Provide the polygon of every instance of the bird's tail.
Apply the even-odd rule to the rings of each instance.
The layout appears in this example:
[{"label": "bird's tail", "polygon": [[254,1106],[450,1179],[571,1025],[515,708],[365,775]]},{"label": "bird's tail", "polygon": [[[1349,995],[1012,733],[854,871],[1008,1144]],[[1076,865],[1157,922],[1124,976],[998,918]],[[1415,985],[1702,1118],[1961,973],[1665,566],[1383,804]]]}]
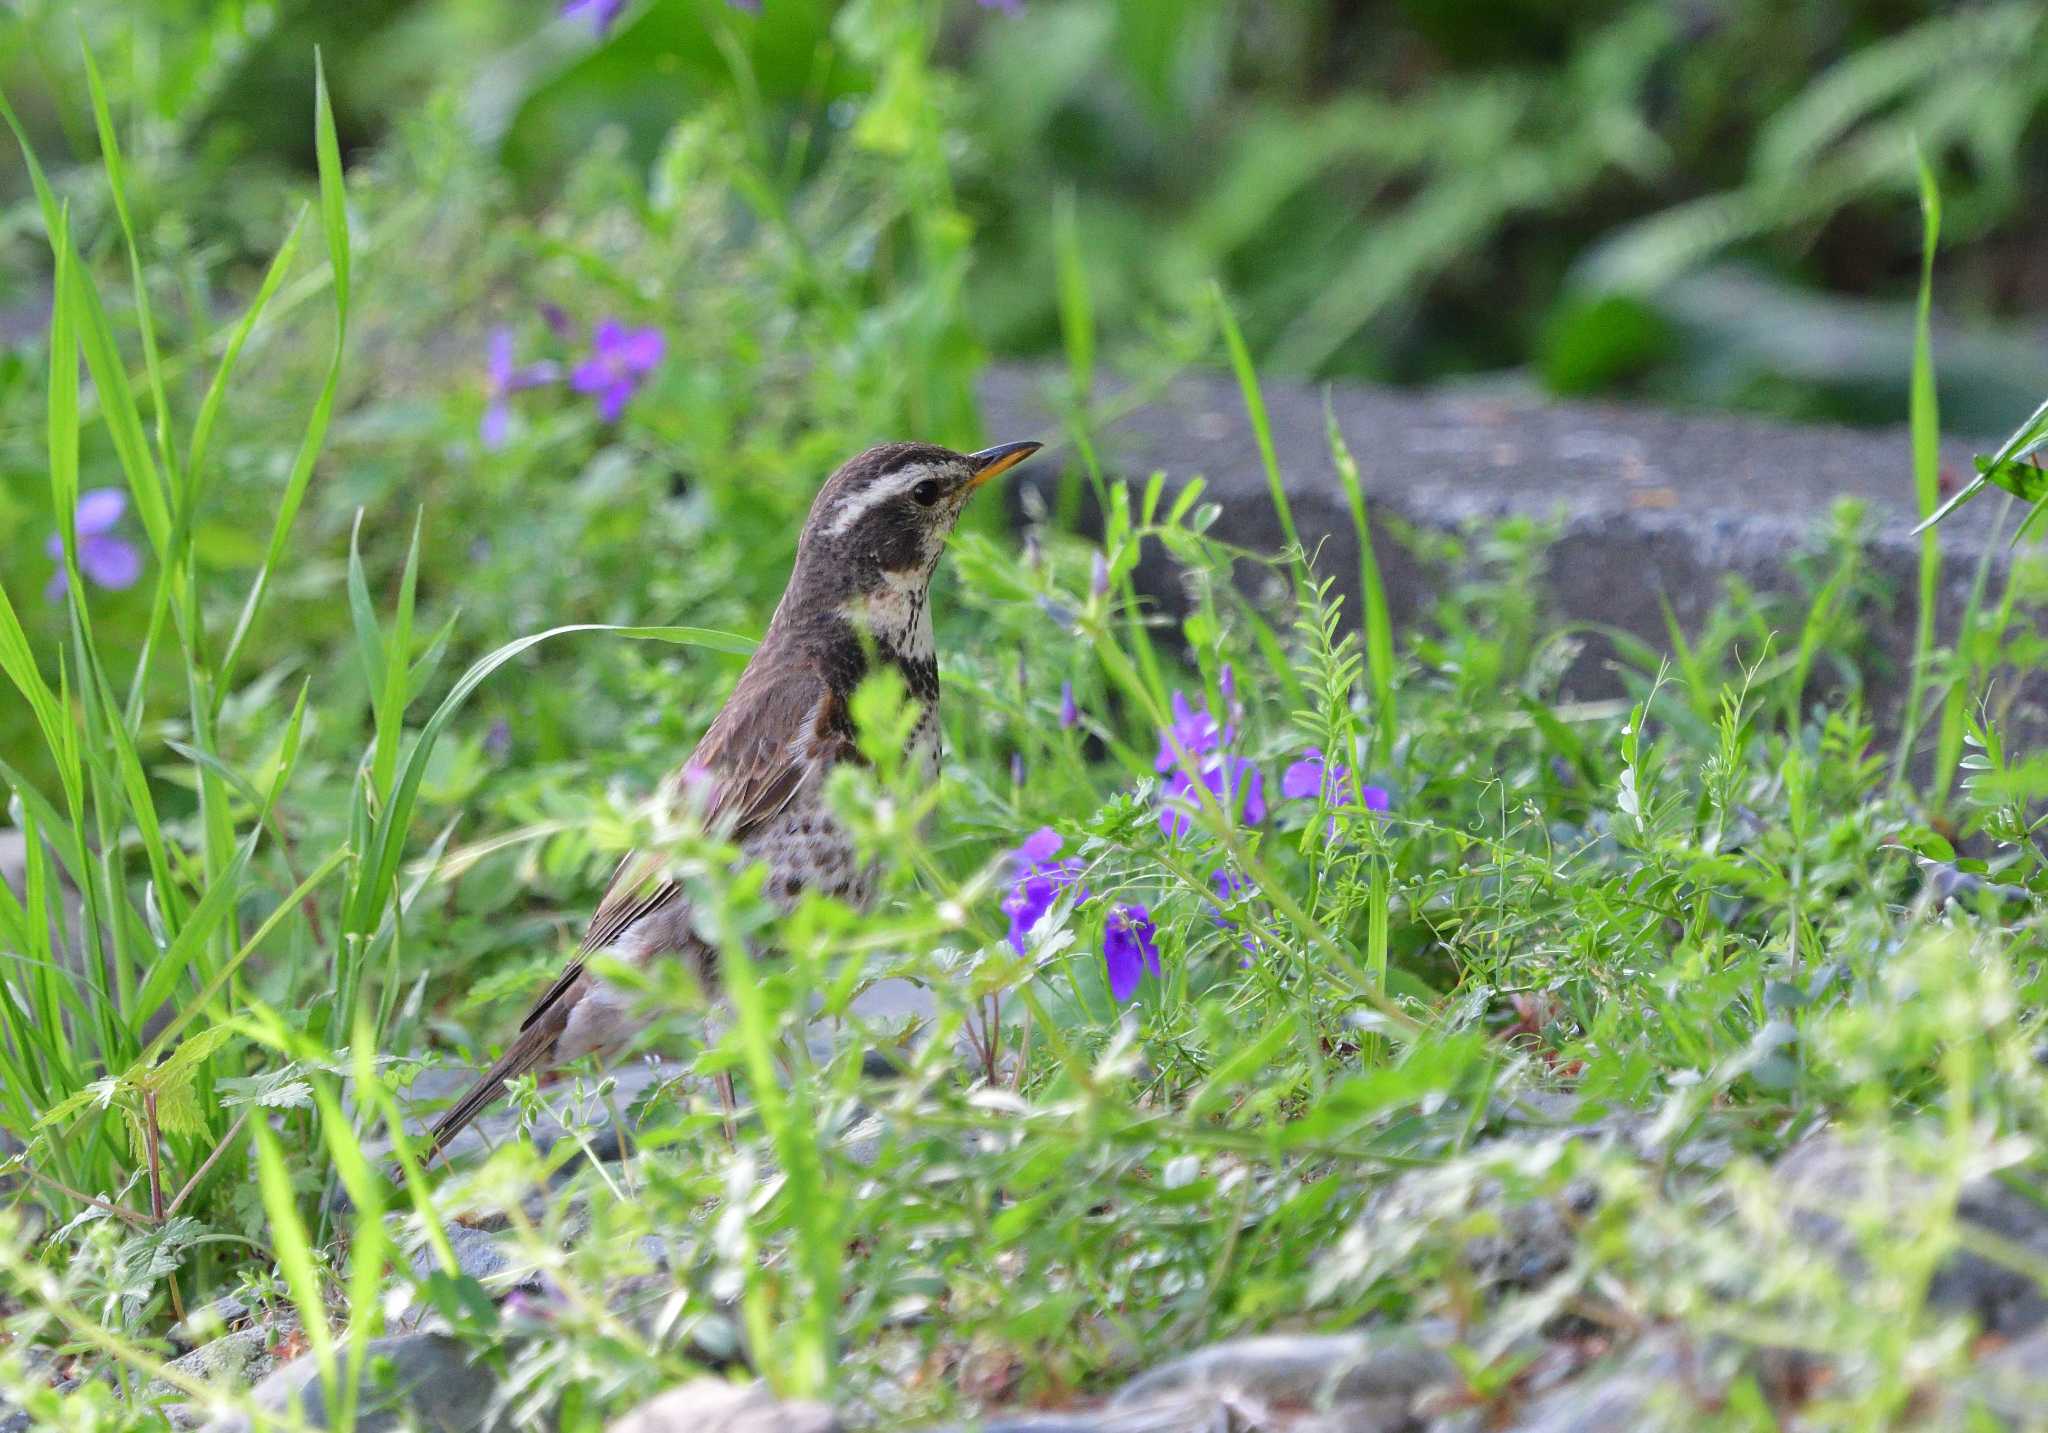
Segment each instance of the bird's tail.
[{"label": "bird's tail", "polygon": [[504,1096],[506,1082],[548,1064],[559,1036],[551,1022],[529,1023],[507,1048],[501,1057],[437,1120],[428,1133],[428,1146],[423,1163],[430,1164],[466,1127]]}]

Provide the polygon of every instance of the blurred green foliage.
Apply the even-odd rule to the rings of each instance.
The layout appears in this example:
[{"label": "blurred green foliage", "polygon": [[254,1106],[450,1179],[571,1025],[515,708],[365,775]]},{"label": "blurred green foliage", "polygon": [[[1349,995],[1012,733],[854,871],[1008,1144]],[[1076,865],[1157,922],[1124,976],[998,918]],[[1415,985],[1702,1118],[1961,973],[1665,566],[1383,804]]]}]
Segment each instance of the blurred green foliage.
[{"label": "blurred green foliage", "polygon": [[[924,105],[944,116],[951,148],[942,158],[976,249],[964,282],[977,339],[998,353],[1045,353],[1056,345],[1054,201],[1069,195],[1109,342],[1138,348],[1182,322],[1214,279],[1235,295],[1253,353],[1267,372],[1418,380],[1520,367],[1570,390],[1624,378],[1661,398],[1889,421],[1903,403],[1903,384],[1814,372],[1791,356],[1810,311],[1776,325],[1726,324],[1682,288],[1709,265],[1736,259],[1766,300],[1879,299],[1885,371],[1906,371],[1917,248],[1910,141],[1926,150],[1949,202],[1943,305],[1976,325],[2032,318],[2048,286],[2024,202],[2048,176],[2048,37],[2039,0],[2011,0],[1939,10],[1888,0],[1786,0],[1339,4],[1331,0],[1029,0],[1009,11],[944,0],[911,6],[936,62],[909,76],[857,7],[820,0],[769,0],[757,17],[715,0],[640,0],[600,43],[546,0],[375,0],[348,6],[173,0],[152,7],[31,0],[0,20],[0,79],[47,141],[90,159],[90,126],[76,109],[74,24],[111,55],[110,78],[142,97],[155,213],[201,227],[193,240],[253,260],[277,195],[262,176],[311,164],[296,104],[313,44],[328,53],[345,151],[362,152],[438,93],[527,208],[546,205],[597,152],[652,165],[675,124],[711,106],[735,106],[751,149],[785,180],[809,174],[848,124],[882,151],[919,133],[903,116]],[[1616,291],[1658,311],[1682,341],[1650,346],[1614,372],[1556,363],[1559,326]],[[2013,406],[2005,388],[1973,405],[1987,381],[2037,388],[2048,363],[1957,336],[1944,369],[1960,427],[1998,429]],[[0,196],[19,195],[19,173],[0,155]]]}]

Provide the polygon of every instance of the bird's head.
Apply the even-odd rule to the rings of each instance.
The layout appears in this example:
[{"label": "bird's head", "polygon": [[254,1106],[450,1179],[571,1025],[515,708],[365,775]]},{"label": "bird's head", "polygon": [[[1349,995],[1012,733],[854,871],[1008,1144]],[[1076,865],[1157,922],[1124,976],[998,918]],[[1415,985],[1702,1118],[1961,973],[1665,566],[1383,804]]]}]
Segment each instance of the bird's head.
[{"label": "bird's head", "polygon": [[967,454],[930,444],[904,442],[874,447],[848,461],[830,477],[814,501],[798,547],[797,574],[806,587],[835,589],[848,596],[885,588],[922,591],[934,571],[947,538],[975,490],[1039,450],[1039,442],[1008,443]]}]

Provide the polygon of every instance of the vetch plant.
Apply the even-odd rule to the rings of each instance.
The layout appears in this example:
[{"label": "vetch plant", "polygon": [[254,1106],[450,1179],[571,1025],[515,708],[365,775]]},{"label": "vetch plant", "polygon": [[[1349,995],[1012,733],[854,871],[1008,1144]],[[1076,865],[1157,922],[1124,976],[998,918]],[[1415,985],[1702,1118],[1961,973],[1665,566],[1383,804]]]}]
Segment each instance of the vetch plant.
[{"label": "vetch plant", "polygon": [[1013,886],[1001,905],[1008,920],[1007,940],[1019,956],[1025,953],[1027,936],[1049,910],[1061,892],[1079,881],[1083,864],[1076,858],[1056,859],[1063,842],[1057,831],[1045,826],[1032,834],[1023,844],[1008,854],[1013,866]]},{"label": "vetch plant", "polygon": [[1103,955],[1112,996],[1120,1003],[1128,1003],[1136,994],[1142,974],[1148,972],[1156,979],[1163,978],[1156,941],[1156,927],[1146,906],[1138,903],[1114,906],[1104,922]]},{"label": "vetch plant", "polygon": [[629,329],[617,320],[608,317],[594,324],[590,356],[570,370],[569,383],[576,391],[596,398],[600,417],[607,423],[618,421],[627,404],[659,364],[666,350],[666,340],[659,329],[651,327]]},{"label": "vetch plant", "polygon": [[1181,690],[1172,692],[1172,721],[1160,734],[1154,769],[1168,775],[1157,818],[1160,829],[1170,836],[1181,837],[1191,832],[1197,802],[1191,793],[1199,782],[1232,818],[1249,826],[1262,825],[1266,815],[1263,775],[1253,762],[1228,750],[1236,735],[1235,725],[1224,726],[1204,707],[1194,708]]}]

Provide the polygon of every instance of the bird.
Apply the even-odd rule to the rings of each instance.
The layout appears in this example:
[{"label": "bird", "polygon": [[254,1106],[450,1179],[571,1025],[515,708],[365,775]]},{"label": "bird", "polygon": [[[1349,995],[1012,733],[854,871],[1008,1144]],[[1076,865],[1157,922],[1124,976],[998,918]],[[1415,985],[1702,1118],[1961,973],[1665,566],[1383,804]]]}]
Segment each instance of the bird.
[{"label": "bird", "polygon": [[[663,799],[696,804],[705,829],[736,847],[742,861],[766,865],[768,898],[786,910],[811,891],[862,907],[871,900],[876,877],[824,800],[827,778],[836,766],[861,761],[848,702],[863,679],[884,664],[894,666],[919,711],[905,752],[911,768],[935,780],[941,759],[940,688],[929,598],[930,581],[959,516],[976,490],[1040,450],[1043,444],[1024,440],[964,453],[923,442],[894,442],[870,448],[839,466],[818,491],[801,531],[789,580],[758,647],[692,755],[662,786]],[[588,968],[593,956],[639,965],[663,958],[689,959],[708,985],[715,975],[715,952],[697,935],[690,900],[658,852],[636,851],[623,857],[587,926],[578,952],[536,1002],[502,1054],[427,1131],[427,1163],[505,1093],[507,1081],[590,1055],[615,1053],[648,1024],[632,995]],[[731,1085],[720,1084],[729,1110]]]}]

